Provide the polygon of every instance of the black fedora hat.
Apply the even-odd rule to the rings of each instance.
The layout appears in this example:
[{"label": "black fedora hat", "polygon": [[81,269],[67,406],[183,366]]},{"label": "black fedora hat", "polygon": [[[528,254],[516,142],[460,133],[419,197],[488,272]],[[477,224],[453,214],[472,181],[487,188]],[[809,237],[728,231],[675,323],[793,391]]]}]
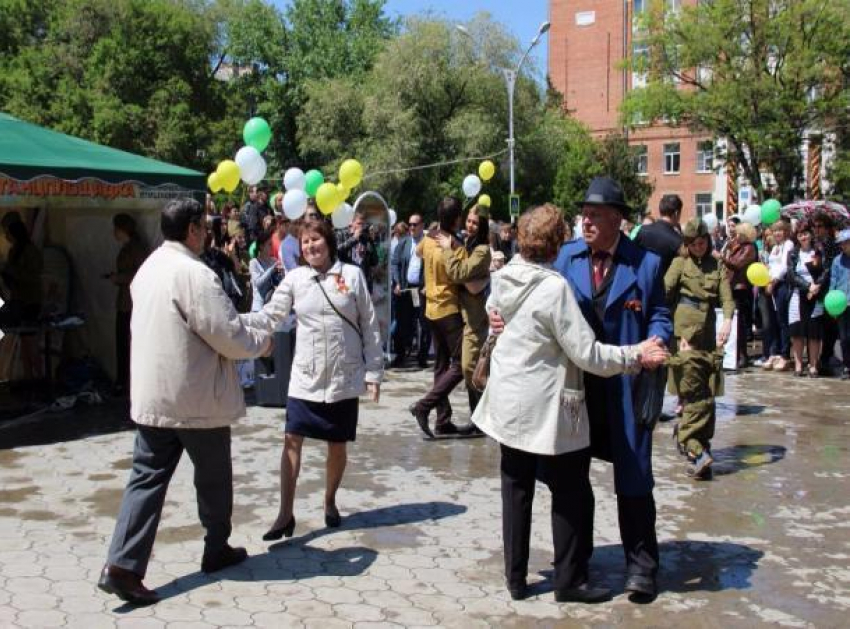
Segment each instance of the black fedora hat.
[{"label": "black fedora hat", "polygon": [[590,184],[584,200],[579,205],[580,207],[586,205],[608,206],[617,209],[624,215],[630,214],[633,210],[625,201],[624,193],[620,185],[616,181],[609,177],[595,177]]}]

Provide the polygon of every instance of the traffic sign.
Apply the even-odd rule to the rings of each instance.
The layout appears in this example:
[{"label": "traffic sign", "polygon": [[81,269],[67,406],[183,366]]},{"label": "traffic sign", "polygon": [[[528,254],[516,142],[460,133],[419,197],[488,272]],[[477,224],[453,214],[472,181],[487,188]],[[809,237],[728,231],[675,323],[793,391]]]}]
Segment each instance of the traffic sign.
[{"label": "traffic sign", "polygon": [[510,217],[514,218],[518,217],[520,213],[520,196],[517,194],[513,194],[509,196],[509,205]]}]

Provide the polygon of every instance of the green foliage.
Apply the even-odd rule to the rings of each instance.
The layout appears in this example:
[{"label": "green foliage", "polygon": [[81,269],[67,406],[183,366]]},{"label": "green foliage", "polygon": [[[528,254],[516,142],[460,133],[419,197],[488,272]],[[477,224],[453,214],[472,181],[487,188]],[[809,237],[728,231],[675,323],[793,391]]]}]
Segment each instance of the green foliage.
[{"label": "green foliage", "polygon": [[561,134],[558,140],[562,147],[562,154],[555,181],[555,201],[563,209],[566,216],[573,217],[578,213],[578,205],[584,197],[591,180],[595,177],[604,175],[612,177],[620,183],[623,188],[627,203],[638,212],[645,208],[654,187],[643,177],[637,175],[635,164],[635,150],[622,135],[612,134],[598,141],[593,139],[586,127],[575,121],[563,118],[560,123]]},{"label": "green foliage", "polygon": [[802,144],[807,130],[829,127],[832,114],[850,105],[846,83],[850,67],[850,22],[847,18],[850,2],[844,0],[716,0],[682,8],[678,14],[663,14],[664,3],[656,2],[647,12],[637,36],[650,47],[649,57],[630,59],[631,69],[648,74],[648,86],[630,93],[621,109],[627,122],[636,125],[665,120],[709,132],[729,141],[728,155],[718,157],[736,161],[763,199],[765,186],[761,172],[771,172],[776,183],[775,195],[787,202],[800,193],[803,176]]}]

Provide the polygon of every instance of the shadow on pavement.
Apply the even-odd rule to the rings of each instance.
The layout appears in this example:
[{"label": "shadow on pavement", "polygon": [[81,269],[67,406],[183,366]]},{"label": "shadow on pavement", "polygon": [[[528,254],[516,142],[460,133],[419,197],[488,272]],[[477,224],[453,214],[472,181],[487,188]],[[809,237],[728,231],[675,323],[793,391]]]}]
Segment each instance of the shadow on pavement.
[{"label": "shadow on pavement", "polygon": [[[156,590],[163,600],[175,597],[220,580],[284,582],[329,576],[343,577],[360,575],[369,568],[378,556],[378,551],[362,546],[355,546],[325,550],[311,546],[309,542],[342,530],[365,530],[414,524],[427,521],[434,521],[459,515],[468,510],[465,506],[444,502],[424,502],[385,507],[356,513],[344,518],[341,529],[323,529],[270,546],[266,553],[252,556],[242,564],[213,575],[197,572],[178,578]],[[126,604],[114,609],[114,613],[127,613],[136,608]]]},{"label": "shadow on pavement", "polygon": [[[659,543],[661,567],[658,580],[659,592],[687,593],[694,592],[715,592],[734,589],[743,591],[752,587],[751,579],[764,552],[745,545],[731,542],[691,541],[676,540]],[[592,585],[600,585],[610,588],[615,595],[624,594],[625,562],[621,545],[605,545],[594,549],[590,567]],[[553,572],[548,570],[539,572],[546,580],[534,585],[532,594],[548,593],[553,590]]]},{"label": "shadow on pavement", "polygon": [[0,423],[0,450],[21,447],[45,445],[76,440],[98,435],[110,434],[133,429],[135,425],[129,420],[129,403],[128,399],[110,398],[97,405],[91,406],[79,405],[71,409],[55,412],[46,410]]},{"label": "shadow on pavement", "polygon": [[716,462],[712,467],[715,476],[727,475],[753,468],[778,462],[784,458],[787,450],[784,446],[774,445],[737,445],[711,450]]}]

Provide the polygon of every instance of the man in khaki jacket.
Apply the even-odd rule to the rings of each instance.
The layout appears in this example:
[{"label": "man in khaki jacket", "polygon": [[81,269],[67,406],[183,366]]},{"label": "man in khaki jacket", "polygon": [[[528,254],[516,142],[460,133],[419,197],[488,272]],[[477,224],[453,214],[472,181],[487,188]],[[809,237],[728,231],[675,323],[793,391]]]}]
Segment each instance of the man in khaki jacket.
[{"label": "man in khaki jacket", "polygon": [[162,211],[161,228],[165,241],[142,265],[132,283],[131,416],[137,427],[131,475],[124,494],[107,561],[98,583],[99,588],[135,605],[154,604],[159,596],[142,584],[154,541],[167,489],[184,449],[193,461],[199,516],[206,531],[202,570],[210,573],[246,560],[246,549],[229,547],[233,498],[230,425],[245,414],[244,400],[233,360],[257,358],[269,351],[270,335],[246,325],[247,320],[237,313],[214,272],[199,259],[207,231],[202,206],[192,199],[170,201]]}]

